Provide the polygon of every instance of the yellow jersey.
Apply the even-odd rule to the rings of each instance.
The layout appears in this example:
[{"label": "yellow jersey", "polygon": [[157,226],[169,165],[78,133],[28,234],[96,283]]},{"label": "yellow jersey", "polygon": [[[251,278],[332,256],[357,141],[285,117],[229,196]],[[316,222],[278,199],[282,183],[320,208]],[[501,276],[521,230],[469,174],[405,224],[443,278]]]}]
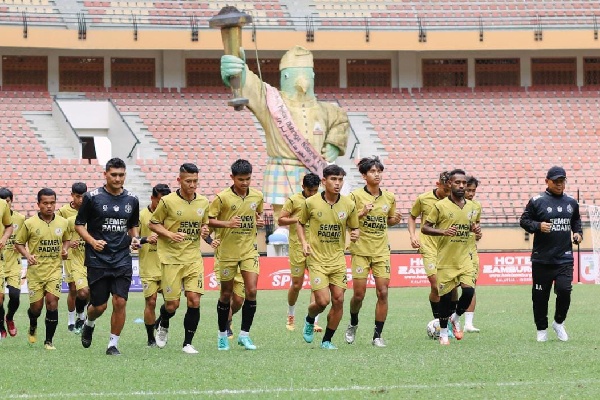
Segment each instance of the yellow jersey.
[{"label": "yellow jersey", "polygon": [[16,263],[20,264],[21,254],[16,251],[14,247],[15,238],[18,232],[22,227],[24,223],[25,219],[24,215],[16,211],[11,211],[11,220],[13,228],[13,231],[10,237],[7,241],[4,248],[2,250],[2,255],[6,266],[7,265],[11,265]]},{"label": "yellow jersey", "polygon": [[[139,250],[139,271],[140,277],[150,277],[159,276],[162,274],[160,266],[160,262],[157,251],[157,244],[144,243]],[[139,235],[142,237],[148,237],[154,233],[149,228],[149,223],[153,213],[148,206],[140,211],[140,220]]]},{"label": "yellow jersey", "polygon": [[[421,218],[421,225],[426,221],[429,214],[437,202],[441,200],[436,194],[436,189],[435,189],[425,192],[418,196],[410,211],[411,216],[415,218]],[[436,252],[438,237],[427,235],[421,233],[419,234],[421,247],[420,246],[419,253]]]},{"label": "yellow jersey", "polygon": [[469,250],[469,239],[471,231],[471,225],[476,219],[478,212],[476,207],[473,202],[469,200],[465,200],[465,204],[462,209],[448,197],[437,202],[432,209],[427,218],[426,221],[432,224],[438,229],[445,230],[453,226],[457,227],[457,232],[455,236],[438,236],[437,251],[437,269],[448,268],[455,268],[460,269],[472,266],[471,254]]},{"label": "yellow jersey", "polygon": [[[300,215],[305,202],[307,198],[305,197],[303,192],[300,192],[293,195],[286,200],[281,210],[288,212],[290,217],[294,217],[298,218]],[[297,248],[301,246],[298,236],[297,231],[297,224],[296,223],[289,225],[289,240],[288,238],[290,248]]]},{"label": "yellow jersey", "polygon": [[76,213],[67,219],[68,225],[68,229],[69,237],[71,242],[78,242],[78,246],[75,248],[70,248],[68,258],[71,263],[75,265],[83,267],[85,263],[85,242],[75,230],[75,225]]},{"label": "yellow jersey", "polygon": [[233,186],[218,193],[212,202],[209,209],[209,218],[213,218],[221,221],[227,221],[236,216],[241,217],[241,226],[237,228],[219,228],[219,237],[221,241],[219,248],[219,261],[239,261],[251,258],[258,257],[258,252],[256,246],[257,229],[256,222],[256,213],[261,214],[263,211],[263,193],[250,187],[245,197],[240,196],[234,192]]},{"label": "yellow jersey", "polygon": [[[470,232],[469,239],[469,251],[474,255],[477,251],[476,239],[476,235],[474,232]],[[473,221],[474,222],[479,223],[481,217],[482,207],[481,203],[475,200],[472,200],[473,203],[476,209],[477,213]]]},{"label": "yellow jersey", "polygon": [[354,202],[347,196],[339,195],[337,202],[332,205],[325,200],[325,191],[306,199],[299,221],[304,226],[308,225],[308,231],[307,240],[311,248],[311,253],[307,258],[307,265],[318,265],[322,267],[338,267],[345,264],[344,252],[346,244],[346,230],[359,228],[358,216]]},{"label": "yellow jersey", "polygon": [[190,201],[184,199],[178,190],[161,198],[150,220],[154,224],[161,224],[169,231],[175,233],[185,233],[186,235],[183,241],[177,243],[168,238],[163,236],[159,236],[157,246],[157,251],[159,259],[162,264],[190,264],[198,261],[202,262],[200,247],[202,225],[208,225],[208,214],[209,200],[204,196],[199,194],[195,194],[194,198]]},{"label": "yellow jersey", "polygon": [[379,193],[375,196],[368,192],[366,187],[354,190],[350,195],[356,206],[357,213],[359,215],[367,204],[373,204],[373,208],[363,217],[359,218],[359,224],[360,236],[358,241],[350,244],[349,250],[352,254],[366,256],[381,256],[389,255],[390,253],[387,231],[388,226],[387,221],[388,217],[393,217],[396,212],[396,203],[395,196],[390,192],[380,189]]},{"label": "yellow jersey", "polygon": [[65,204],[56,211],[56,215],[57,214],[66,219],[67,219],[73,216],[77,216],[78,210],[72,207],[70,203],[69,204]]},{"label": "yellow jersey", "polygon": [[53,279],[53,275],[62,270],[62,260],[61,255],[63,243],[69,240],[68,225],[67,220],[58,215],[54,215],[53,219],[48,223],[42,220],[38,214],[25,220],[22,229],[19,230],[15,239],[15,243],[28,246],[29,253],[35,256],[37,264],[28,266],[27,277],[37,281],[44,281]]}]

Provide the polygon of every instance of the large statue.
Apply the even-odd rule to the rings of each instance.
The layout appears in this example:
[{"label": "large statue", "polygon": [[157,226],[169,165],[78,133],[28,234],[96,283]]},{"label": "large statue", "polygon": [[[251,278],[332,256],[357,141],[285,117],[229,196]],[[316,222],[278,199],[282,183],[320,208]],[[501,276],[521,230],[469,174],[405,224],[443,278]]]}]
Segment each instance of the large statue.
[{"label": "large statue", "polygon": [[277,216],[286,199],[295,193],[300,192],[303,177],[308,171],[322,176],[322,170],[327,164],[335,161],[337,157],[345,154],[349,132],[349,124],[346,112],[339,107],[329,103],[317,101],[314,92],[314,73],[312,52],[302,47],[296,46],[284,54],[280,62],[281,86],[280,91],[261,81],[259,77],[249,70],[244,60],[233,55],[224,55],[221,59],[221,72],[224,83],[229,86],[229,77],[242,74],[242,93],[249,101],[248,107],[254,114],[264,129],[266,137],[268,160],[263,183],[264,200],[272,205]]}]

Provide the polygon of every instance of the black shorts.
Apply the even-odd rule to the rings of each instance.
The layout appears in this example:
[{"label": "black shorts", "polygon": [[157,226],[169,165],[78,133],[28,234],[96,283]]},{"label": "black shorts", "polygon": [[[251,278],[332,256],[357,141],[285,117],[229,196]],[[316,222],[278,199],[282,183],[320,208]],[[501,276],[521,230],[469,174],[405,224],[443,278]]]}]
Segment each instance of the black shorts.
[{"label": "black shorts", "polygon": [[107,303],[110,295],[116,295],[127,300],[132,280],[132,266],[128,265],[114,268],[103,268],[87,267],[90,293],[90,304],[94,306],[100,306]]}]

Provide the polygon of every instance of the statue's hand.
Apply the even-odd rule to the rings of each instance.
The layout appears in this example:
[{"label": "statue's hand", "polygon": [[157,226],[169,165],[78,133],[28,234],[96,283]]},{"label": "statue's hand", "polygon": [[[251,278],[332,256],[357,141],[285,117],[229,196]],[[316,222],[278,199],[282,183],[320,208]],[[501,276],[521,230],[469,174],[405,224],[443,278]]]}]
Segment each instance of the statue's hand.
[{"label": "statue's hand", "polygon": [[338,157],[340,153],[340,149],[336,146],[329,143],[324,144],[324,158],[325,158],[327,162],[331,162],[335,161]]},{"label": "statue's hand", "polygon": [[[220,66],[222,80],[227,87],[230,87],[230,83],[229,81],[230,77],[241,74],[242,78],[242,86],[245,82],[245,78],[246,64],[244,59],[231,55],[223,55],[221,58],[221,68]],[[241,53],[244,58],[244,53],[241,48]]]}]

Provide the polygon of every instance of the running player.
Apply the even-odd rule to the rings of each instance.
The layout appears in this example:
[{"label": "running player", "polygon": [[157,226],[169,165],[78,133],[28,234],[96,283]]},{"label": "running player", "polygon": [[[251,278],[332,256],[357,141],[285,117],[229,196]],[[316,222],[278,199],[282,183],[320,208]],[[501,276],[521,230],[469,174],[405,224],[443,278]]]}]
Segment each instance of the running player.
[{"label": "running player", "polygon": [[[461,340],[463,336],[459,322],[459,318],[469,306],[475,291],[474,276],[472,272],[473,264],[469,247],[469,238],[470,232],[481,235],[481,229],[476,222],[477,212],[475,205],[464,197],[467,180],[464,170],[456,169],[449,173],[451,192],[448,197],[437,202],[428,215],[421,229],[422,233],[439,237],[437,244],[437,275],[438,291],[440,298],[439,306],[440,336],[440,344],[448,346],[448,327],[450,319],[454,336],[457,340]],[[454,314],[452,303],[452,291],[459,286],[463,289]]]},{"label": "running player", "polygon": [[[302,247],[297,234],[298,218],[305,203],[306,199],[314,195],[318,192],[321,180],[317,174],[309,173],[304,176],[302,186],[302,191],[293,195],[285,201],[278,220],[280,226],[289,226],[289,261],[292,281],[288,293],[288,310],[286,328],[291,331],[295,330],[295,305],[303,285],[307,268],[306,259],[302,251]],[[315,318],[315,332],[321,332],[322,328],[317,325],[318,314]],[[310,303],[314,302],[314,295],[311,290]]]},{"label": "running player", "polygon": [[230,315],[231,299],[234,286],[234,280],[239,267],[244,281],[245,299],[242,308],[242,316],[241,327],[238,339],[238,344],[248,350],[253,350],[257,348],[249,336],[249,332],[252,325],[257,305],[256,297],[259,268],[259,263],[256,239],[257,233],[257,228],[265,226],[262,216],[263,208],[263,193],[250,187],[252,176],[252,166],[247,160],[239,159],[231,165],[231,177],[233,185],[217,194],[210,206],[209,213],[209,225],[213,228],[221,228],[219,232],[220,244],[218,258],[221,289],[217,307],[219,334],[218,332],[218,350],[229,350],[229,343],[227,339],[227,323]]},{"label": "running player", "polygon": [[[10,212],[10,207],[5,199],[0,199],[0,216],[1,220],[0,231],[2,235],[0,238],[0,251],[2,251],[12,234],[13,230],[12,220]],[[6,331],[4,327],[4,309],[3,305],[4,299],[4,290],[0,290],[0,309],[2,314],[1,323],[2,330],[0,330],[0,339],[5,338],[6,336]],[[4,273],[5,269],[3,256],[0,263],[0,279],[4,280]]]},{"label": "running player", "polygon": [[149,224],[152,214],[155,210],[161,197],[171,193],[169,186],[165,184],[158,184],[153,187],[150,199],[150,204],[145,208],[140,211],[140,242],[141,246],[139,250],[139,275],[141,280],[144,298],[145,298],[144,321],[147,334],[147,343],[148,347],[156,347],[155,334],[154,334],[156,318],[155,312],[157,296],[160,287],[162,272],[160,262],[157,253],[157,241],[158,235],[150,230]]},{"label": "running player", "polygon": [[444,198],[449,195],[448,178],[448,172],[442,172],[439,176],[435,189],[420,194],[412,206],[408,220],[408,229],[412,248],[418,249],[422,256],[424,269],[430,283],[430,288],[429,301],[434,319],[439,318],[439,312],[438,307],[440,299],[437,288],[436,269],[437,252],[436,248],[437,238],[435,237],[421,234],[417,237],[416,228],[416,220],[420,217],[422,227],[436,202]]},{"label": "running player", "polygon": [[[21,282],[22,270],[21,257],[14,247],[14,242],[16,234],[23,225],[26,217],[13,209],[13,193],[7,188],[0,188],[0,198],[6,201],[10,210],[12,225],[12,233],[2,249],[0,254],[4,264],[4,280],[9,298],[6,316],[4,319],[4,308],[0,305],[0,338],[5,338],[8,330],[8,334],[13,337],[17,335],[17,329],[14,320],[14,316],[20,305]],[[4,290],[1,290],[0,298],[4,296]],[[0,264],[0,273],[3,266]],[[4,325],[6,319],[6,330]],[[0,243],[4,243],[1,239]]]},{"label": "running player", "polygon": [[375,326],[372,341],[373,346],[381,348],[386,347],[385,342],[381,335],[388,311],[388,292],[390,277],[390,249],[388,241],[387,228],[399,223],[401,219],[400,213],[396,211],[396,203],[394,194],[380,188],[384,167],[378,157],[362,158],[358,164],[359,171],[365,181],[366,185],[353,191],[350,195],[355,204],[358,213],[360,232],[360,239],[349,246],[352,257],[353,295],[350,302],[350,323],[345,333],[345,339],[348,344],[354,343],[359,321],[358,317],[366,292],[368,275],[371,271],[375,281],[377,300],[375,311]]},{"label": "running player", "polygon": [[91,347],[96,319],[102,315],[107,307],[108,299],[112,293],[111,333],[106,352],[107,355],[119,355],[118,342],[125,322],[127,301],[133,273],[130,248],[139,249],[138,229],[139,219],[139,203],[137,197],[123,188],[126,175],[126,166],[123,160],[114,157],[107,162],[104,174],[106,185],[85,194],[75,221],[75,230],[85,241],[85,263],[87,269],[90,293],[90,303],[87,310],[87,316],[81,332],[81,341],[84,348]]},{"label": "running player", "polygon": [[204,292],[204,267],[200,249],[200,239],[208,236],[208,212],[209,202],[206,197],[196,193],[199,171],[197,165],[190,163],[183,163],[180,168],[177,180],[181,188],[161,198],[151,218],[149,229],[158,234],[157,251],[162,270],[161,287],[165,302],[160,309],[160,320],[156,334],[156,343],[159,348],[163,348],[167,345],[170,321],[179,307],[182,287],[187,301],[187,309],[184,319],[184,339],[181,351],[188,354],[198,354],[192,343],[200,318],[200,299]]},{"label": "running player", "polygon": [[[472,201],[477,210],[477,215],[475,219],[475,223],[479,224],[482,210],[481,202],[474,200],[479,183],[479,181],[474,177],[472,176],[467,179],[467,186],[465,192],[465,198]],[[477,246],[476,242],[481,239],[482,236],[471,232],[469,238],[470,251],[472,256],[473,266],[474,280],[476,284],[479,273],[479,256],[477,250]],[[473,325],[473,321],[476,304],[476,294],[474,294],[471,303],[465,313],[465,322],[464,331],[470,333],[478,333],[480,330]]]},{"label": "running player", "polygon": [[[69,252],[69,257],[64,262],[64,278],[68,285],[69,291],[67,298],[68,316],[68,330],[75,333],[79,333],[83,324],[83,319],[79,318],[76,321],[76,313],[78,316],[85,315],[84,311],[88,298],[79,298],[77,294],[78,292],[77,286],[73,277],[73,252],[76,252],[80,244],[80,238],[78,236],[70,242],[73,250]],[[66,204],[57,210],[57,214],[66,219],[76,216],[83,200],[83,196],[87,191],[87,185],[82,182],[77,182],[72,185],[71,195],[73,200],[68,204]],[[83,264],[78,266],[80,270],[84,268],[83,261],[80,256],[84,256],[84,249],[80,249],[83,251],[77,254],[77,261]],[[74,233],[74,228],[70,230]]]},{"label": "running player", "polygon": [[[306,257],[310,276],[311,288],[316,300],[309,305],[303,331],[303,339],[310,344],[314,338],[314,322],[317,315],[325,310],[327,306],[331,301],[331,308],[328,315],[326,330],[321,343],[321,349],[334,350],[338,348],[332,343],[332,338],[343,316],[343,307],[344,293],[347,286],[346,264],[344,252],[346,244],[346,230],[351,229],[350,240],[355,243],[359,238],[358,215],[354,202],[350,198],[340,194],[346,172],[342,168],[336,165],[329,165],[323,169],[322,184],[325,190],[319,195],[312,196],[306,200],[299,218],[298,235],[303,247],[303,252]],[[309,233],[304,233],[307,228]]]},{"label": "running player", "polygon": [[45,302],[46,308],[45,324],[46,328],[46,336],[43,347],[47,350],[55,350],[53,339],[58,323],[58,302],[61,290],[62,272],[61,258],[66,259],[69,246],[68,221],[55,213],[56,194],[52,189],[44,188],[39,191],[37,195],[39,213],[27,219],[22,228],[18,231],[15,241],[15,247],[20,254],[26,258],[28,263],[27,276],[30,306],[28,312],[30,323],[28,338],[30,345],[37,342],[37,322]]}]

